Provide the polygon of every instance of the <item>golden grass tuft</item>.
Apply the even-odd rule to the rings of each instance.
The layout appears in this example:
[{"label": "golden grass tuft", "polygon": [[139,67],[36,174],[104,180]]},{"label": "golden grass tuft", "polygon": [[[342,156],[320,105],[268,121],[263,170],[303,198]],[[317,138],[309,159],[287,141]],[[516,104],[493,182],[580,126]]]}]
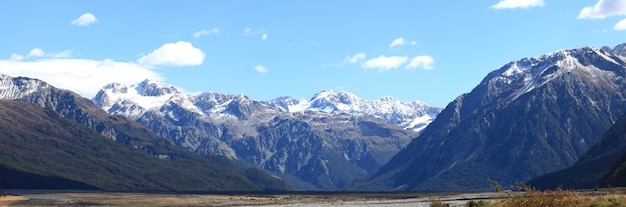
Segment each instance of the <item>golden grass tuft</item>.
[{"label": "golden grass tuft", "polygon": [[541,191],[525,185],[518,183],[514,186],[517,191],[503,193],[503,199],[486,206],[495,207],[574,207],[626,207],[626,198],[623,194],[615,195],[605,194],[607,195],[597,195],[581,194],[578,192],[571,190],[565,190],[559,187],[558,189]]}]

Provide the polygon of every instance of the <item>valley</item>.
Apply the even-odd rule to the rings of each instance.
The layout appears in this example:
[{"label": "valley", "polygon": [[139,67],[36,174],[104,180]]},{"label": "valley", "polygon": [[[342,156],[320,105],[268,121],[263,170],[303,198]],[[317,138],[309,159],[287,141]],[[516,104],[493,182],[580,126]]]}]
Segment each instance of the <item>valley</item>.
[{"label": "valley", "polygon": [[[389,97],[368,101],[348,92],[327,90],[316,94],[311,98],[299,100],[283,97],[267,101],[257,101],[246,96],[207,92],[190,95],[169,84],[148,79],[129,86],[116,83],[107,84],[90,101],[70,91],[56,88],[42,81],[25,77],[0,76],[1,113],[5,113],[3,139],[2,167],[5,180],[0,179],[2,186],[12,188],[65,188],[142,191],[196,191],[222,189],[229,191],[435,191],[483,191],[489,189],[489,179],[507,186],[529,181],[535,186],[550,189],[589,178],[584,185],[570,185],[583,188],[603,187],[621,182],[622,167],[613,163],[622,162],[624,118],[626,103],[626,59],[623,44],[615,47],[569,49],[511,62],[492,72],[471,92],[460,96],[443,109],[428,106],[420,102],[402,102]],[[530,179],[574,165],[581,157],[593,164],[581,164],[588,171],[576,176],[557,176],[564,179],[550,179],[552,183]],[[35,181],[28,184],[17,182],[15,178],[28,178]],[[49,153],[42,157],[33,152],[42,148]],[[96,180],[86,179],[97,174],[102,177]],[[73,159],[79,150],[83,159]],[[41,117],[34,122],[25,117]],[[611,178],[603,178],[611,170]],[[63,172],[60,165],[70,169]],[[604,160],[601,165],[593,160]]]},{"label": "valley", "polygon": [[100,2],[96,1],[0,1],[0,122],[0,206],[472,206],[626,206],[626,4],[626,0],[557,1],[553,0],[505,0],[442,2],[437,1],[195,1]]}]

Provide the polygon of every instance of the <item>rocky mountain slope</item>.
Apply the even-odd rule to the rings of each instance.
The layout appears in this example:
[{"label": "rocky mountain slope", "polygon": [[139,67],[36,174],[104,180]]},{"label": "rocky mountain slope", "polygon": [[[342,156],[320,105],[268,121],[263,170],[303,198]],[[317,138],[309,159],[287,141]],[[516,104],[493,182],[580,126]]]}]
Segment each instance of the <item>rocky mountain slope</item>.
[{"label": "rocky mountain slope", "polygon": [[170,138],[176,145],[184,146],[197,153],[208,154],[218,154],[259,167],[282,177],[299,190],[336,190],[346,185],[356,178],[380,167],[411,140],[418,133],[413,130],[421,130],[440,110],[418,102],[404,103],[388,97],[373,101],[364,100],[346,92],[324,91],[316,95],[311,100],[296,100],[287,96],[266,102],[253,100],[243,95],[231,95],[209,92],[196,95],[187,95],[169,84],[146,80],[140,83],[129,86],[118,84],[108,84],[91,100],[109,113],[130,117],[161,136]]},{"label": "rocky mountain slope", "polygon": [[360,98],[353,94],[347,92],[328,90],[315,94],[310,100],[297,100],[290,97],[282,97],[269,101],[270,105],[279,110],[289,112],[304,112],[309,111],[324,112],[332,114],[338,114],[345,113],[353,115],[364,116],[380,120],[403,128],[412,130],[419,133],[434,119],[441,110],[440,108],[432,107],[424,103],[418,101],[412,102],[403,102],[388,96],[382,97],[376,100],[371,101]]},{"label": "rocky mountain slope", "polygon": [[[544,175],[530,180],[528,184],[541,189],[553,189],[560,186],[564,188],[589,189],[597,187],[610,185],[615,187],[620,186],[624,186],[624,184],[619,185],[611,180],[601,184],[602,179],[608,174],[613,175],[619,174],[618,172],[610,173],[613,171],[620,171],[612,168],[619,168],[624,159],[620,159],[626,152],[626,114],[619,119],[615,123],[594,146],[587,151],[574,165],[568,168]],[[620,176],[613,176],[612,180]]]},{"label": "rocky mountain slope", "polygon": [[499,181],[504,187],[517,181],[527,181],[534,177],[570,166],[586,152],[626,110],[626,59],[623,44],[613,49],[607,47],[600,49],[588,47],[578,49],[562,50],[542,56],[514,61],[491,73],[468,94],[463,94],[450,103],[422,133],[378,171],[367,176],[354,183],[349,189],[362,190],[468,190],[488,188],[488,178]]},{"label": "rocky mountain slope", "polygon": [[[90,101],[72,92],[56,88],[36,79],[0,75],[0,99],[18,101],[7,104],[6,111],[14,115],[4,116],[5,126],[2,135],[2,146],[9,144],[12,148],[3,151],[6,156],[22,156],[10,158],[4,157],[5,167],[13,167],[13,172],[23,171],[39,176],[49,176],[69,178],[74,181],[82,182],[91,175],[88,171],[95,169],[97,173],[108,168],[109,174],[103,174],[107,179],[84,182],[94,187],[110,190],[273,190],[284,190],[289,188],[283,182],[271,177],[260,171],[252,169],[248,170],[237,167],[229,160],[215,156],[203,156],[197,155],[162,138],[135,122],[120,116],[111,116]],[[130,147],[124,148],[98,139],[112,140]],[[175,171],[188,177],[173,179]],[[125,180],[129,181],[128,185],[109,185]],[[40,149],[46,152],[36,153],[31,149]],[[190,168],[185,170],[174,170],[168,168]],[[68,171],[61,170],[60,166],[67,166]],[[18,108],[20,104],[30,108],[26,109]],[[71,156],[86,158],[84,159],[71,159]],[[87,128],[81,128],[72,123],[77,123]],[[115,175],[123,177],[113,179]],[[33,108],[33,106],[40,107],[44,109]],[[101,160],[93,160],[94,156]],[[198,184],[186,185],[194,182]],[[49,166],[43,163],[54,164]]]}]

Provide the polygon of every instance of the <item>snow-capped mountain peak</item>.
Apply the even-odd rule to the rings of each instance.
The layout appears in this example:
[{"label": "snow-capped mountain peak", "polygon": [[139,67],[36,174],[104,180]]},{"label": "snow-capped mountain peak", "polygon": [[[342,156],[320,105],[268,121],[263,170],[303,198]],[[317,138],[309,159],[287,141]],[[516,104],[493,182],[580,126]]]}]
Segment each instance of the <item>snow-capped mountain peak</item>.
[{"label": "snow-capped mountain peak", "polygon": [[[529,92],[547,83],[565,73],[584,73],[588,75],[586,76],[599,78],[601,77],[608,78],[614,74],[609,70],[615,70],[613,66],[620,67],[621,63],[626,62],[626,57],[620,55],[615,52],[623,50],[624,44],[608,51],[607,47],[600,49],[589,47],[585,47],[577,49],[561,50],[537,57],[527,58],[512,62],[489,74],[481,84],[487,84],[489,92],[483,99],[485,103],[493,101],[491,97],[495,97],[506,93],[510,94],[506,100],[498,100],[504,105]],[[603,61],[607,67],[600,68],[594,67],[591,62]]]},{"label": "snow-capped mountain peak", "polygon": [[164,83],[147,79],[137,84],[131,86],[131,89],[132,88],[136,89],[138,94],[144,96],[161,96],[171,94],[179,93],[178,89],[175,87],[171,85]]},{"label": "snow-capped mountain peak", "polygon": [[623,56],[626,56],[626,43],[622,43],[624,44],[617,45],[617,46],[613,48],[613,52]]},{"label": "snow-capped mountain peak", "polygon": [[50,88],[50,85],[42,81],[35,79],[20,77],[15,78],[7,75],[0,74],[0,99],[7,99],[5,100],[17,99],[43,89]]},{"label": "snow-capped mountain peak", "polygon": [[198,113],[202,113],[198,108],[194,106],[192,102],[187,95],[181,92],[175,86],[160,82],[147,79],[139,83],[128,86],[118,83],[109,84],[99,91],[92,101],[105,110],[111,113],[124,115],[132,118],[137,117],[149,110],[157,110],[162,107],[174,104],[178,105],[190,111]]},{"label": "snow-capped mountain peak", "polygon": [[269,101],[269,104],[284,111],[292,113],[301,113],[311,111],[323,113],[338,114],[344,113],[375,118],[407,129],[411,129],[418,132],[430,123],[434,119],[441,109],[429,106],[420,102],[404,102],[388,96],[384,96],[375,100],[366,100],[348,92],[328,90],[324,90],[316,94],[310,99],[297,100],[290,97],[282,97]]},{"label": "snow-capped mountain peak", "polygon": [[332,90],[325,90],[316,94],[309,101],[309,109],[313,109],[329,113],[336,112],[345,112],[349,113],[353,112],[358,111],[364,101],[364,100],[351,93],[341,91],[337,92]]}]

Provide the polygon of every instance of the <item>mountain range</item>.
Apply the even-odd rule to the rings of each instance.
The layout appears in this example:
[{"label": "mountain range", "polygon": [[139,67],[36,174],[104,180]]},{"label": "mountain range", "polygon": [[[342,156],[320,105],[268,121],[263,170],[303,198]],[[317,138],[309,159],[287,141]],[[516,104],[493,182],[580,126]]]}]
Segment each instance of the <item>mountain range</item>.
[{"label": "mountain range", "polygon": [[263,169],[281,177],[298,190],[336,190],[345,186],[358,177],[377,169],[385,163],[423,129],[441,110],[419,102],[402,102],[390,97],[385,97],[372,101],[362,99],[350,93],[329,90],[320,92],[308,100],[297,100],[290,97],[282,97],[268,101],[259,101],[251,99],[244,95],[232,95],[209,92],[196,95],[189,95],[168,84],[150,80],[128,86],[116,83],[108,84],[91,100],[110,114],[124,116],[133,119],[163,137],[169,138],[175,143],[197,153],[222,155],[236,161]]},{"label": "mountain range", "polygon": [[218,156],[198,155],[190,152],[186,149],[175,145],[169,140],[162,138],[135,122],[120,116],[111,116],[90,101],[70,91],[59,89],[37,79],[0,75],[0,100],[0,112],[3,116],[0,120],[0,175],[0,186],[4,188],[66,188],[97,189],[118,191],[235,191],[286,190],[290,189],[285,183],[254,168],[247,169],[238,167],[229,160]]},{"label": "mountain range", "polygon": [[471,92],[460,96],[450,103],[423,132],[379,170],[355,181],[348,189],[359,190],[473,190],[489,188],[489,179],[497,181],[505,186],[568,167],[575,163],[591,146],[595,144],[626,110],[626,61],[624,44],[613,48],[604,47],[599,49],[590,47],[562,50],[537,57],[511,62],[487,75]]},{"label": "mountain range", "polygon": [[624,185],[626,146],[623,142],[626,116],[626,43],[615,47],[566,49],[540,56],[511,62],[488,74],[471,92],[460,95],[442,110],[419,102],[402,102],[387,96],[373,101],[362,99],[351,93],[328,90],[301,101],[287,96],[263,102],[244,96],[209,92],[190,95],[169,84],[150,80],[130,85],[112,83],[105,86],[90,101],[72,92],[56,88],[36,79],[0,75],[0,101],[0,150],[0,187],[36,188],[62,186],[83,189],[180,191],[251,190],[290,190],[428,191],[485,190],[492,179],[505,186],[521,181],[542,188],[552,188],[558,185],[579,188]]}]

